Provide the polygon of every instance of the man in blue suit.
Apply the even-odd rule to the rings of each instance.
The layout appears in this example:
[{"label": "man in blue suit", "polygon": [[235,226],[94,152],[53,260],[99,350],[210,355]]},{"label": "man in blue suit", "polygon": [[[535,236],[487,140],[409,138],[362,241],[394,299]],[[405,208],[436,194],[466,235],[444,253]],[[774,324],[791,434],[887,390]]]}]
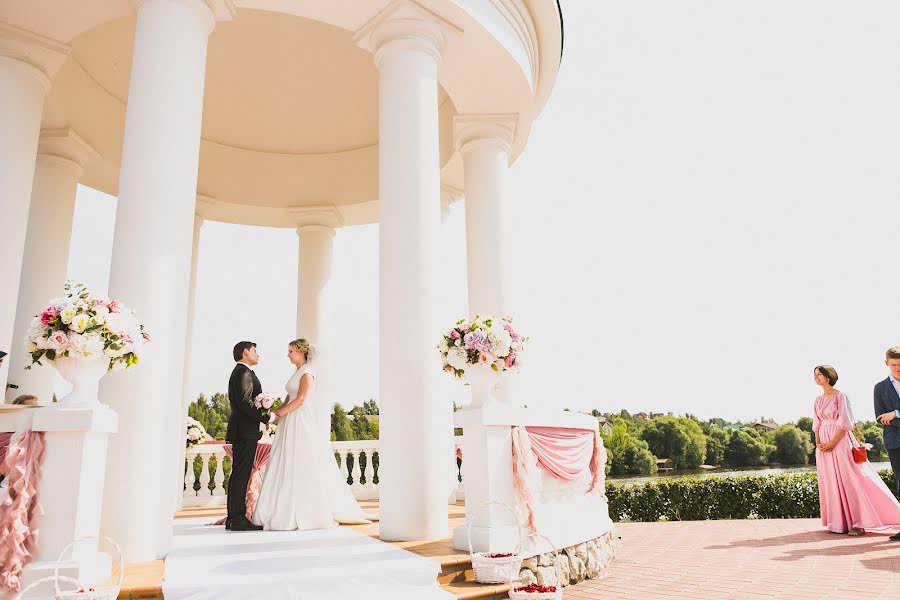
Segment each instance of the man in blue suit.
[{"label": "man in blue suit", "polygon": [[[883,428],[883,437],[891,464],[895,480],[895,495],[900,493],[900,347],[891,347],[886,352],[886,364],[890,371],[889,377],[875,385],[874,392],[874,409],[877,420]],[[900,541],[900,533],[889,538],[895,541]]]}]

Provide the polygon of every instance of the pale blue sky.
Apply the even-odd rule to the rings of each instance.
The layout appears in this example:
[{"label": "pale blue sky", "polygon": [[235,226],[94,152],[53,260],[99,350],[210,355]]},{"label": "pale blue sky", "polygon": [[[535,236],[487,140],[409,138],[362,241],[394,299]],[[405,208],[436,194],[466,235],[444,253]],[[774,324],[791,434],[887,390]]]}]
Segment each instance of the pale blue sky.
[{"label": "pale blue sky", "polygon": [[[683,2],[565,2],[566,48],[557,85],[524,153],[509,174],[508,216],[518,234],[509,273],[515,292],[514,314],[521,330],[532,338],[516,388],[535,406],[692,412],[704,417],[794,419],[808,413],[817,391],[810,373],[816,363],[834,363],[860,418],[871,418],[871,386],[886,375],[882,351],[900,340],[894,305],[900,293],[896,261],[900,232],[896,216],[900,172],[900,6],[894,2],[697,1]],[[196,340],[194,345],[195,391],[224,391],[233,341],[246,336],[261,343],[263,386],[279,390],[291,370],[282,354],[294,331],[297,246],[294,230],[262,229],[207,223],[202,237]],[[377,395],[377,225],[338,231],[335,241],[334,286],[329,305],[336,333],[332,351],[344,370],[335,390],[346,405]],[[115,201],[81,187],[77,207],[69,273],[103,290],[107,284]],[[449,324],[466,310],[463,211],[458,205],[444,227],[441,270],[445,293],[438,308]],[[229,272],[251,266],[258,275],[259,289],[240,299],[229,295]],[[448,378],[445,394],[458,399],[463,390]]]}]

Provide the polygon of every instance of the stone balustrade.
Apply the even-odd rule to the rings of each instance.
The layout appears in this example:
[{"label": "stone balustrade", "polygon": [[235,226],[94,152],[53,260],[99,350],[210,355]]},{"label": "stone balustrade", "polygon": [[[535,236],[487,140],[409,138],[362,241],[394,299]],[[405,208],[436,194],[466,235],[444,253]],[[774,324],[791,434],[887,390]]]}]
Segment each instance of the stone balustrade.
[{"label": "stone balustrade", "polygon": [[[208,443],[195,446],[187,450],[186,457],[182,506],[187,507],[199,507],[224,506],[226,502],[226,492],[225,483],[230,472],[230,463],[222,443]],[[331,444],[336,460],[354,495],[357,500],[373,500],[378,498],[379,472],[379,440],[362,440],[358,441],[333,441]],[[456,497],[463,498],[461,462],[453,455],[453,466],[458,484]],[[454,445],[456,450],[462,447],[462,436],[456,436]],[[199,476],[195,475],[199,466]]]}]

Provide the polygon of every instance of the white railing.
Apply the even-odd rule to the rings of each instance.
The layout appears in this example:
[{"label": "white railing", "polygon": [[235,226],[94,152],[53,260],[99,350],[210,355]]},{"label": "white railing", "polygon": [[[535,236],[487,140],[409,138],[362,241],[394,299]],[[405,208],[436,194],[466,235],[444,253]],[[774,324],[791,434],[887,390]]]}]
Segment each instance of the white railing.
[{"label": "white railing", "polygon": [[[226,502],[226,492],[225,488],[226,474],[225,465],[226,453],[223,444],[200,444],[187,450],[186,455],[183,498],[182,505],[188,507],[224,506]],[[372,500],[378,498],[378,471],[377,467],[379,440],[353,441],[331,442],[332,449],[356,499],[361,500]],[[462,498],[461,467],[458,471],[455,452],[453,456],[453,466],[458,482],[456,498]],[[457,436],[454,441],[454,450],[461,448],[462,436]],[[200,463],[199,478],[195,473],[196,462]]]}]

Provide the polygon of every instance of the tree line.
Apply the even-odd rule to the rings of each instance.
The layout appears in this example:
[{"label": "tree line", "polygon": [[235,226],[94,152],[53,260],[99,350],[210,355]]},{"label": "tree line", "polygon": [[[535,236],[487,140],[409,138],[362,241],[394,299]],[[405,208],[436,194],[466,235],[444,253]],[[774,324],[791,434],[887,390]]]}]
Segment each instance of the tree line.
[{"label": "tree line", "polygon": [[[339,403],[335,403],[331,419],[331,441],[374,440],[379,438],[378,406],[374,399],[365,400],[360,406],[353,406],[349,412]],[[188,414],[203,425],[211,439],[224,441],[230,410],[230,404],[226,393],[214,393],[209,399],[202,392],[197,399],[189,405]]]},{"label": "tree line", "polygon": [[[608,451],[607,473],[613,475],[648,475],[657,471],[657,458],[672,459],[674,469],[695,469],[703,465],[738,467],[774,465],[796,466],[815,463],[815,436],[812,430],[812,419],[804,416],[794,423],[782,424],[769,431],[759,431],[748,423],[730,422],[717,418],[703,421],[692,415],[678,416],[667,415],[648,419],[635,417],[625,410],[617,414],[603,414],[596,410],[591,413],[596,417],[605,417],[608,425],[601,425],[601,436]],[[874,422],[861,423],[860,429],[864,440],[874,446],[868,454],[871,461],[887,460],[880,427]]]}]

